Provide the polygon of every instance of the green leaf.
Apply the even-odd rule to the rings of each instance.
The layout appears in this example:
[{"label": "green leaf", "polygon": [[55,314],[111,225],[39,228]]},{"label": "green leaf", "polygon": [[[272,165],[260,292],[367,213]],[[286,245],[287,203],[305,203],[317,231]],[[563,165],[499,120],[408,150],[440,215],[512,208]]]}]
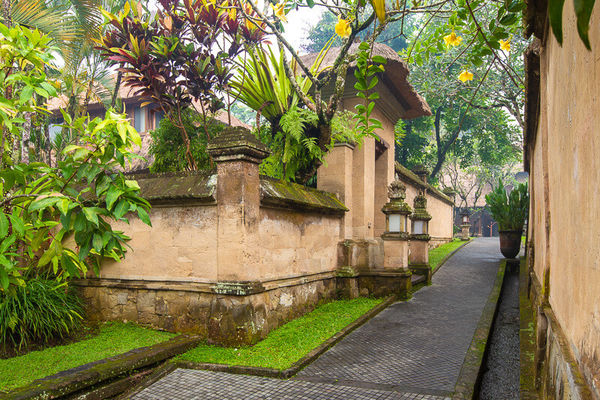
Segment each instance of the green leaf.
[{"label": "green leaf", "polygon": [[9,283],[9,277],[7,272],[4,268],[0,268],[0,284],[4,290],[8,289]]},{"label": "green leaf", "polygon": [[372,62],[374,63],[381,64],[385,64],[387,63],[387,59],[385,57],[378,55],[376,55],[372,57]]},{"label": "green leaf", "polygon": [[315,0],[307,0],[307,4],[309,8],[313,8],[315,4],[314,1]]},{"label": "green leaf", "polygon": [[9,227],[9,223],[8,219],[4,213],[0,211],[0,239],[3,239],[8,233]]},{"label": "green leaf", "polygon": [[25,103],[31,100],[31,99],[33,95],[33,87],[29,86],[26,86],[26,87],[22,89],[20,94],[19,99],[21,103]]},{"label": "green leaf", "polygon": [[589,39],[589,24],[592,11],[594,6],[595,0],[574,0],[574,6],[575,12],[577,19],[577,27],[579,35],[584,44],[588,50],[591,50]]},{"label": "green leaf", "polygon": [[514,24],[518,19],[518,14],[514,13],[509,13],[500,19],[500,24],[507,26]]},{"label": "green leaf", "polygon": [[23,220],[19,217],[13,214],[9,216],[13,228],[13,232],[17,233],[20,237],[24,236],[25,232],[25,225]]},{"label": "green leaf", "polygon": [[31,212],[47,208],[51,206],[54,206],[57,202],[62,201],[63,197],[61,197],[53,196],[49,197],[38,198],[31,202],[29,206],[29,211]]},{"label": "green leaf", "polygon": [[98,218],[97,213],[93,208],[85,207],[82,209],[83,213],[88,221],[93,223],[97,228],[98,226]]},{"label": "green leaf", "polygon": [[562,46],[563,38],[562,23],[562,19],[564,4],[564,0],[549,0],[548,5],[548,11],[550,24],[555,37],[558,43]]},{"label": "green leaf", "polygon": [[94,233],[92,243],[93,243],[93,247],[97,252],[101,252],[102,249],[104,244],[102,236],[96,233]]},{"label": "green leaf", "polygon": [[75,231],[85,231],[85,230],[87,226],[86,220],[86,216],[82,213],[77,213],[76,217],[75,218],[74,225],[73,227]]},{"label": "green leaf", "polygon": [[106,197],[106,205],[109,210],[112,209],[113,206],[115,202],[123,192],[122,190],[115,186],[111,186],[108,191]]},{"label": "green leaf", "polygon": [[74,276],[78,277],[80,276],[79,271],[79,269],[70,257],[66,252],[64,252],[61,257],[61,264],[63,268],[64,269],[68,272],[70,276]]},{"label": "green leaf", "polygon": [[125,200],[120,200],[117,204],[114,211],[113,212],[114,217],[118,220],[122,218],[129,210],[129,203]]},{"label": "green leaf", "polygon": [[50,248],[46,250],[38,262],[38,267],[42,267],[48,264],[52,259],[55,255],[55,251],[54,247],[51,246]]},{"label": "green leaf", "polygon": [[140,206],[137,210],[138,216],[139,217],[141,221],[150,226],[152,226],[150,219],[146,211],[141,207]]}]

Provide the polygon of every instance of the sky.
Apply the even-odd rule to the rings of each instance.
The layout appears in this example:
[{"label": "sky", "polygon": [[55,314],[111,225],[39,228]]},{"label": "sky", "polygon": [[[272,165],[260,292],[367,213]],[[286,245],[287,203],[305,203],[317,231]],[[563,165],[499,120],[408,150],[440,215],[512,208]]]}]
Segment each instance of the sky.
[{"label": "sky", "polygon": [[286,38],[295,49],[299,50],[301,44],[306,40],[308,30],[318,22],[322,13],[322,8],[318,7],[314,7],[313,9],[307,8],[301,8],[297,11],[290,11],[287,15],[288,23],[284,25]]}]

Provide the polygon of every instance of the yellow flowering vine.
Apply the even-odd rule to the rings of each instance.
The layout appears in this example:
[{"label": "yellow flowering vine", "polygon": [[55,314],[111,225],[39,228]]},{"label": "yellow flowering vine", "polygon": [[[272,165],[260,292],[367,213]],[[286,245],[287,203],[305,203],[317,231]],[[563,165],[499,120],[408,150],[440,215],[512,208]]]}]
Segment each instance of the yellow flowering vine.
[{"label": "yellow flowering vine", "polygon": [[506,40],[500,40],[499,42],[501,50],[508,52],[510,52],[510,39]]},{"label": "yellow flowering vine", "polygon": [[271,6],[272,10],[273,9],[275,16],[283,22],[287,23],[288,21],[285,12],[285,3],[284,1],[277,3],[274,7],[272,3]]},{"label": "yellow flowering vine", "polygon": [[444,37],[445,44],[448,46],[456,46],[460,45],[462,41],[462,37],[457,35],[453,29],[452,33]]},{"label": "yellow flowering vine", "polygon": [[335,26],[335,30],[336,34],[343,38],[348,38],[352,32],[349,20],[341,19],[343,18],[338,17],[338,21]]},{"label": "yellow flowering vine", "polygon": [[469,72],[468,69],[465,68],[458,77],[458,79],[464,83],[467,81],[469,81],[473,80],[473,73]]}]

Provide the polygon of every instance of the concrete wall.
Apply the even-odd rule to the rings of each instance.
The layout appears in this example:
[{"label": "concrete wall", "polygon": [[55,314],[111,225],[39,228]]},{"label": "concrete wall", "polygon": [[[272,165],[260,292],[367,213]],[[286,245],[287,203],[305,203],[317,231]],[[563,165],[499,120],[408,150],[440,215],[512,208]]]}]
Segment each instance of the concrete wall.
[{"label": "concrete wall", "polygon": [[[564,8],[564,40],[562,48],[551,34],[547,34],[540,46],[540,111],[537,120],[530,119],[527,123],[536,125],[535,136],[530,136],[527,143],[531,185],[531,209],[528,234],[532,242],[529,252],[532,271],[540,284],[540,294],[551,308],[559,328],[551,331],[564,333],[564,343],[560,351],[562,355],[572,352],[577,367],[581,369],[594,398],[600,398],[600,230],[598,224],[600,220],[600,137],[597,130],[600,125],[600,18],[598,7],[594,9],[590,24],[591,51],[586,50],[577,33],[572,0],[568,0]],[[548,391],[548,398],[567,398],[557,392]],[[552,351],[556,353],[558,348],[555,344]]]}]

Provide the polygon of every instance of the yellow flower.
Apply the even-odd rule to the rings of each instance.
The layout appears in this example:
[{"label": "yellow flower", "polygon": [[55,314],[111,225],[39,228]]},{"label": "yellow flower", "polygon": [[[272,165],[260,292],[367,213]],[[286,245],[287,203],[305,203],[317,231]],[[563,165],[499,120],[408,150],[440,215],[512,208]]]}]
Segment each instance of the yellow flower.
[{"label": "yellow flower", "polygon": [[500,47],[503,51],[510,52],[510,39],[508,40],[501,40],[499,41],[500,45]]},{"label": "yellow flower", "polygon": [[462,41],[462,37],[461,36],[457,36],[453,29],[451,34],[444,37],[444,40],[447,46],[456,46],[460,45]]},{"label": "yellow flower", "polygon": [[273,10],[276,17],[282,21],[287,23],[288,22],[286,16],[284,6],[285,6],[285,2],[281,2],[273,6],[271,3],[271,6]]},{"label": "yellow flower", "polygon": [[473,80],[473,73],[470,72],[466,69],[464,69],[459,76],[458,79],[464,83],[467,81],[469,81]]},{"label": "yellow flower", "polygon": [[340,37],[345,38],[349,37],[352,31],[351,28],[350,23],[348,20],[342,19],[338,17],[338,21],[335,26],[335,31]]}]

